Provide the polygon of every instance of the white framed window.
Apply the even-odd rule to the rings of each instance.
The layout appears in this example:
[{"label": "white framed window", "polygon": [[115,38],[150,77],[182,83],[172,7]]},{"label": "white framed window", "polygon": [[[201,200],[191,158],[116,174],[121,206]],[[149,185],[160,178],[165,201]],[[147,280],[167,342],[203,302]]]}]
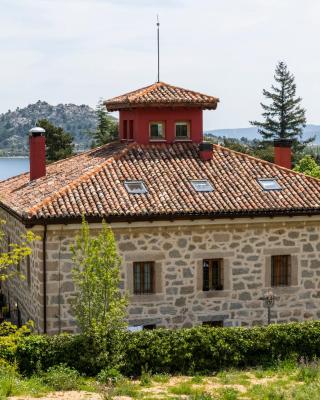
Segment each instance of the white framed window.
[{"label": "white framed window", "polygon": [[150,138],[155,140],[158,139],[164,139],[165,137],[165,123],[162,121],[151,121],[149,125],[149,130]]},{"label": "white framed window", "polygon": [[207,180],[191,180],[191,183],[194,189],[198,192],[211,192],[214,190],[212,184]]},{"label": "white framed window", "polygon": [[127,181],[123,183],[126,189],[129,194],[142,194],[147,193],[147,189],[143,181]]},{"label": "white framed window", "polygon": [[184,139],[188,139],[190,136],[190,122],[186,121],[179,121],[175,123],[175,135],[176,139],[180,140]]},{"label": "white framed window", "polygon": [[276,179],[272,178],[260,178],[259,177],[258,182],[262,188],[266,191],[278,190],[282,190],[281,186],[279,184]]}]

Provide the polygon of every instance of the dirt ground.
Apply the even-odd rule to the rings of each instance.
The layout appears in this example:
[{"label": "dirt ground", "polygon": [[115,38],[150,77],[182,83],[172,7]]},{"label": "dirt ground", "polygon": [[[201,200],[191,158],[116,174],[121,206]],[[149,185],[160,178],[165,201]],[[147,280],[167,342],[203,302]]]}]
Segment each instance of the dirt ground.
[{"label": "dirt ground", "polygon": [[102,400],[102,398],[99,394],[95,393],[84,392],[78,391],[69,391],[67,392],[56,392],[48,394],[43,397],[37,397],[36,399],[32,397],[25,396],[9,397],[8,400],[63,400]]}]

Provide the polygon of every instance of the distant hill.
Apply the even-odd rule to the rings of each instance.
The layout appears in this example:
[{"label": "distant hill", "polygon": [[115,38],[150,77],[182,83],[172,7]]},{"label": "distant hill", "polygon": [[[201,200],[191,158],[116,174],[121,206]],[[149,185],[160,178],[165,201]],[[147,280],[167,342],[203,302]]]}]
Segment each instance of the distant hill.
[{"label": "distant hill", "polygon": [[[258,133],[257,128],[253,127],[247,128],[223,129],[209,130],[204,133],[209,136],[221,137],[234,138],[238,139],[245,138],[249,140],[257,139],[261,139],[261,137]],[[316,139],[314,143],[316,144],[320,144],[320,125],[307,125],[304,130],[304,139],[306,139],[316,135]]]},{"label": "distant hill", "polygon": [[63,104],[59,104],[55,106],[49,104],[43,101],[39,101],[34,104],[31,104],[24,108],[18,108],[14,111],[9,111],[0,115],[0,154],[4,155],[24,155],[28,154],[28,148],[27,144],[28,138],[28,132],[35,124],[37,120],[45,118],[55,125],[61,127],[72,135],[77,149],[81,150],[89,147],[91,140],[87,131],[92,131],[96,129],[97,120],[95,110],[87,105]]}]

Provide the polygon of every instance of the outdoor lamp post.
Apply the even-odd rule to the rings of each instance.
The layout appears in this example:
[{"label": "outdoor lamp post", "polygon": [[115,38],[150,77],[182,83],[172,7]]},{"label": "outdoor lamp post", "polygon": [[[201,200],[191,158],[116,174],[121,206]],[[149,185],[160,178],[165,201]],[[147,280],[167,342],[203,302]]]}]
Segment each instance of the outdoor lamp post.
[{"label": "outdoor lamp post", "polygon": [[271,291],[267,292],[263,295],[263,296],[258,299],[261,300],[262,300],[264,305],[267,309],[267,324],[269,325],[271,322],[271,309],[274,305],[275,304],[275,300],[279,298],[279,296],[277,296]]}]

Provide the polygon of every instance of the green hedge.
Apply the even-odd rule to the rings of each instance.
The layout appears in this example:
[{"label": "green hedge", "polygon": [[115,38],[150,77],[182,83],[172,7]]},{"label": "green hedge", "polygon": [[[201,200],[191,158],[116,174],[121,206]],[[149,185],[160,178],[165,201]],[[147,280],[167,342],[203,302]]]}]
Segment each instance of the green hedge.
[{"label": "green hedge", "polygon": [[43,336],[37,335],[21,336],[12,343],[11,336],[0,338],[0,358],[4,358],[10,361],[15,358],[22,372],[29,374],[40,368],[45,370],[54,365],[63,363],[76,369],[80,372],[90,375],[96,375],[102,368],[118,367],[125,375],[132,376],[139,375],[143,369],[155,373],[200,373],[216,371],[223,368],[265,365],[271,364],[280,359],[291,357],[302,357],[311,358],[320,356],[320,321],[271,325],[267,327],[239,328],[213,328],[197,327],[189,329],[170,330],[160,329],[151,331],[131,332],[124,332],[121,340],[124,350],[121,364],[115,365],[112,358],[112,349],[108,348],[111,342],[107,340],[102,347],[101,342],[79,335],[71,335]]}]

